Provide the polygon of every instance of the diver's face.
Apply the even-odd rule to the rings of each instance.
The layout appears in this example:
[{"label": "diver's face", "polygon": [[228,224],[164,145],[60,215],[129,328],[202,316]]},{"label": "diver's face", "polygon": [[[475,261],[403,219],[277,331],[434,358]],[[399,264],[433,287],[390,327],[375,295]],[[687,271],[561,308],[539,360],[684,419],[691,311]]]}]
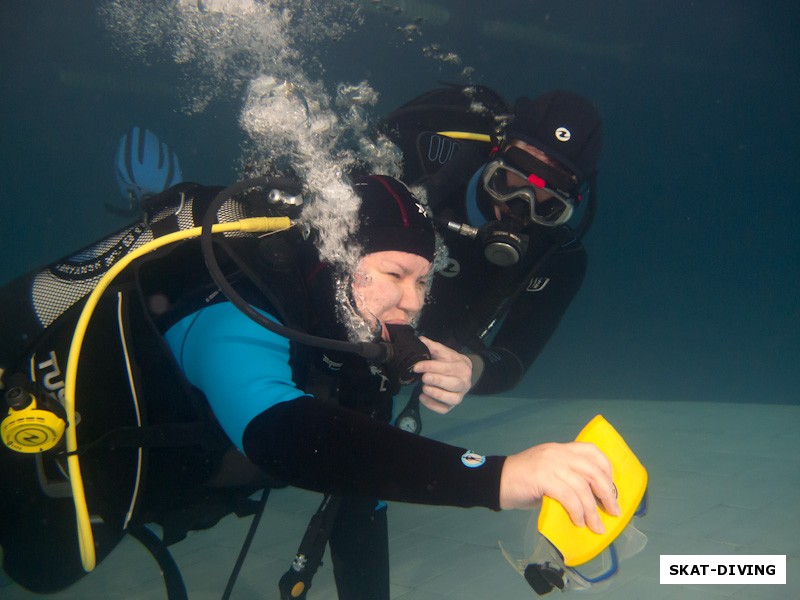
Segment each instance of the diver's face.
[{"label": "diver's face", "polygon": [[[525,142],[518,140],[511,140],[508,145],[519,148],[541,161],[551,166],[558,167],[557,163],[545,153],[539,149]],[[508,205],[495,202],[494,207],[495,216],[499,221],[503,217],[519,219],[513,216]],[[506,184],[511,188],[516,187],[529,186],[528,181],[512,173],[508,172],[506,175]],[[553,198],[553,194],[546,190],[547,189],[534,189],[534,197],[537,203],[542,203]]]},{"label": "diver's face", "polygon": [[374,327],[381,323],[381,339],[389,340],[384,324],[412,324],[423,307],[426,293],[429,287],[429,278],[432,264],[427,260],[415,254],[397,251],[382,251],[365,255],[358,263],[353,285],[353,294],[359,314]]}]

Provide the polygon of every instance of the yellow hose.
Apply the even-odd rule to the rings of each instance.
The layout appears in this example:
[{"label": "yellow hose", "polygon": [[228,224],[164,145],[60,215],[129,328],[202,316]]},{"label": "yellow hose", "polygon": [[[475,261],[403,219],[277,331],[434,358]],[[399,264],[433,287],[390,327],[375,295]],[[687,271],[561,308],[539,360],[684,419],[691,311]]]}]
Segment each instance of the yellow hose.
[{"label": "yellow hose", "polygon": [[485,134],[456,131],[439,131],[437,134],[456,139],[461,139],[484,142],[491,143],[491,135]]},{"label": "yellow hose", "polygon": [[[125,255],[108,270],[88,297],[76,326],[67,361],[64,398],[68,424],[66,432],[67,463],[71,488],[76,514],[81,559],[84,570],[88,572],[93,570],[96,564],[94,541],[81,473],[77,450],[77,437],[75,425],[75,394],[79,357],[87,329],[93,313],[104,292],[113,280],[131,263],[142,256],[162,247],[178,241],[200,236],[202,231],[201,226],[190,229],[176,232],[162,236]],[[219,233],[235,231],[248,232],[271,232],[287,229],[293,225],[288,217],[256,217],[229,223],[217,224],[212,227],[212,233]]]}]

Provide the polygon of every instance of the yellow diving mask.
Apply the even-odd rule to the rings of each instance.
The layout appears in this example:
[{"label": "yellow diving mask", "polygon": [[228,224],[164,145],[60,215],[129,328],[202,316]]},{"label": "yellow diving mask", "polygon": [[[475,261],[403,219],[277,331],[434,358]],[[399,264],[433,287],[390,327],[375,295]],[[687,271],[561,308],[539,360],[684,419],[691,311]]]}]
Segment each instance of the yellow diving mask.
[{"label": "yellow diving mask", "polygon": [[640,552],[646,545],[647,537],[632,525],[632,518],[646,514],[647,472],[621,436],[601,415],[596,415],[580,432],[575,441],[594,443],[608,458],[612,466],[612,475],[620,511],[620,516],[613,516],[597,507],[606,532],[598,535],[587,528],[574,525],[565,509],[558,502],[544,496],[538,518],[537,526],[533,527],[534,513],[526,530],[524,558],[516,559],[501,545],[501,551],[510,564],[522,575],[537,594],[543,595],[557,588],[563,591],[594,588],[609,581],[617,572],[621,561]]}]

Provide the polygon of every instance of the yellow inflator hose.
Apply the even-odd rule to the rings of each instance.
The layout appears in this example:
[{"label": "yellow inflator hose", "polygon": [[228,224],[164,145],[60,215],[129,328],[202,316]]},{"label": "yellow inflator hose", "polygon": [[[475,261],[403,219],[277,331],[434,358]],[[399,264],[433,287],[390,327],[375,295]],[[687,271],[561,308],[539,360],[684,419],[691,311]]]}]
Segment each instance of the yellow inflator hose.
[{"label": "yellow inflator hose", "polygon": [[490,143],[492,140],[490,135],[477,133],[456,131],[440,131],[436,134],[456,139],[460,139]]},{"label": "yellow inflator hose", "polygon": [[[77,452],[77,437],[75,423],[75,393],[79,358],[86,331],[94,311],[104,292],[110,284],[127,266],[140,257],[164,246],[183,240],[200,236],[202,232],[201,226],[190,229],[176,232],[159,237],[124,256],[108,270],[88,297],[77,323],[67,360],[64,398],[68,424],[66,431],[67,466],[76,514],[81,559],[84,570],[88,572],[93,570],[96,564],[94,541]],[[260,233],[280,231],[291,227],[293,222],[287,217],[255,217],[229,223],[217,224],[212,227],[212,233],[236,232],[247,232]]]}]

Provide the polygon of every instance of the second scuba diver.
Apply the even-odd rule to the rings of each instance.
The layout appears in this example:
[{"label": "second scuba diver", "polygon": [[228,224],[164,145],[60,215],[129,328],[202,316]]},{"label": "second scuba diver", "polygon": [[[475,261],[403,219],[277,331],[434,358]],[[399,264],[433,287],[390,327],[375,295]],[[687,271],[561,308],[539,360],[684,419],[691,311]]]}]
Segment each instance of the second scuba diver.
[{"label": "second scuba diver", "polygon": [[[473,394],[491,395],[511,390],[519,384],[550,339],[580,287],[586,271],[587,257],[581,239],[590,225],[597,203],[596,174],[602,143],[602,120],[596,109],[581,95],[568,91],[551,91],[535,98],[521,97],[511,106],[495,91],[484,86],[452,86],[425,93],[392,112],[379,126],[402,149],[405,160],[403,179],[415,188],[423,189],[449,250],[448,263],[435,277],[429,302],[419,325],[420,332],[452,347],[468,352],[473,364]],[[397,422],[409,430],[418,432],[422,424],[414,399]],[[423,405],[438,412],[448,409],[418,389]]]}]

